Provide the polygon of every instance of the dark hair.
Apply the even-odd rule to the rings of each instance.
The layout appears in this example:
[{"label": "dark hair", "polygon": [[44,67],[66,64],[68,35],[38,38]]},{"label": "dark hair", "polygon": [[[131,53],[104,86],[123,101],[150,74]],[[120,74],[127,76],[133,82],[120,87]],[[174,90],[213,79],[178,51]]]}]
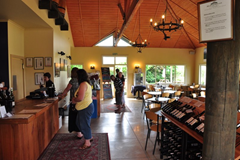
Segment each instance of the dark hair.
[{"label": "dark hair", "polygon": [[116,72],[119,72],[119,69],[116,69]]},{"label": "dark hair", "polygon": [[114,75],[111,75],[110,78],[115,77]]},{"label": "dark hair", "polygon": [[45,72],[47,73],[44,73],[44,76],[49,78],[50,79],[51,78],[51,74],[49,72]]},{"label": "dark hair", "polygon": [[78,74],[77,73],[78,69],[79,68],[75,67],[73,69],[72,67],[71,74],[71,78],[78,78]]},{"label": "dark hair", "polygon": [[79,69],[78,71],[77,69],[78,80],[79,86],[82,82],[86,82],[90,84],[90,82],[87,72],[83,69]]}]

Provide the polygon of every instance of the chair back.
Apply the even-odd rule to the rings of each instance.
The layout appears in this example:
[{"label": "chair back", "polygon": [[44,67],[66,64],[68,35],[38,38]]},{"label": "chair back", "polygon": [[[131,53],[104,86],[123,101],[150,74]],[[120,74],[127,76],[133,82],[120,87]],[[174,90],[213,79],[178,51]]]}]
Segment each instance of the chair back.
[{"label": "chair back", "polygon": [[143,97],[145,100],[153,97],[153,95],[149,94],[145,94]]},{"label": "chair back", "polygon": [[160,88],[156,88],[155,91],[161,91],[161,89]]},{"label": "chair back", "polygon": [[153,112],[157,112],[157,111],[161,110],[161,105],[156,103],[153,103],[149,105],[149,111]]},{"label": "chair back", "polygon": [[145,114],[146,112],[146,119],[149,120],[150,120],[154,121],[159,122],[159,115],[155,113],[150,111],[146,111]]},{"label": "chair back", "polygon": [[180,97],[181,93],[181,91],[177,91],[176,93],[175,91],[175,97]]},{"label": "chair back", "polygon": [[173,89],[171,90],[174,90],[174,86],[170,84],[169,83],[169,87]]},{"label": "chair back", "polygon": [[155,89],[153,85],[149,85],[149,90],[151,91],[155,91]]},{"label": "chair back", "polygon": [[195,88],[199,88],[199,84],[198,84],[193,87]]},{"label": "chair back", "polygon": [[167,97],[168,98],[170,94],[168,93],[162,93],[162,97]]},{"label": "chair back", "polygon": [[148,92],[144,92],[143,90],[142,94],[142,97],[147,94],[148,94]]},{"label": "chair back", "polygon": [[171,103],[176,100],[176,98],[172,98],[168,100],[168,103]]},{"label": "chair back", "polygon": [[149,92],[149,89],[144,89],[143,92]]}]

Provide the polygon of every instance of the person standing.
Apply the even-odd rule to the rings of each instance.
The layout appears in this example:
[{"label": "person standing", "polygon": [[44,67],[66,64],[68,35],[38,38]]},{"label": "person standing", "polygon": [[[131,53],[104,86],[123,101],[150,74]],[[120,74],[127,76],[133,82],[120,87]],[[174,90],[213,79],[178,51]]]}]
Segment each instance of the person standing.
[{"label": "person standing", "polygon": [[116,105],[118,109],[115,111],[118,112],[120,111],[120,108],[122,104],[122,99],[123,89],[123,85],[120,79],[116,77],[113,75],[110,76],[112,81],[114,82],[115,92]]},{"label": "person standing", "polygon": [[[49,93],[48,92],[48,88],[52,87],[55,92],[55,86],[53,82],[51,80],[51,74],[49,72],[45,72],[47,73],[44,73],[44,80],[46,84],[45,86],[46,86],[45,89],[47,96]],[[43,88],[44,88],[43,84],[40,83],[40,89]]]},{"label": "person standing", "polygon": [[71,101],[74,96],[74,94],[78,88],[79,86],[78,82],[77,75],[78,68],[76,67],[74,67],[71,71],[71,79],[68,84],[67,86],[61,95],[58,96],[60,99],[66,96],[69,91],[70,91],[70,102],[69,113],[68,126],[68,130],[71,134],[72,131],[74,131],[78,132],[78,135],[76,136],[80,137],[81,135],[81,133],[79,133],[79,130],[77,126],[76,125],[76,117],[78,112],[77,111],[75,108],[75,104],[72,104]]},{"label": "person standing", "polygon": [[92,98],[92,90],[87,72],[83,69],[79,69],[77,72],[78,76],[78,79],[79,87],[75,93],[74,97],[72,99],[72,103],[77,105],[75,107],[77,110],[78,111],[76,119],[76,124],[80,132],[78,136],[80,137],[84,137],[85,141],[83,145],[78,149],[86,149],[91,147],[91,141],[93,140],[90,126],[91,122],[91,117],[94,111],[94,106]]},{"label": "person standing", "polygon": [[121,71],[120,73],[119,71],[118,76],[121,81],[123,85],[122,88],[122,99],[121,97],[122,103],[122,107],[125,107],[125,102],[124,93],[125,79]]}]

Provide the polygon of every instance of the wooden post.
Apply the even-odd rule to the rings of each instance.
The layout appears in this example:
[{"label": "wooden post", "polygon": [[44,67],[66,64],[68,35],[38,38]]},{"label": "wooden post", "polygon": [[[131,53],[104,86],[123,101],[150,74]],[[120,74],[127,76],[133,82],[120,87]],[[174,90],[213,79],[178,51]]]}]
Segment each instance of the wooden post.
[{"label": "wooden post", "polygon": [[237,119],[238,98],[239,92],[239,68],[240,36],[240,1],[238,0],[235,3],[235,10],[236,8],[235,17],[235,40],[227,41],[212,42],[207,44],[207,77],[206,104],[204,137],[203,150],[203,160],[234,160],[235,154],[236,125]]}]

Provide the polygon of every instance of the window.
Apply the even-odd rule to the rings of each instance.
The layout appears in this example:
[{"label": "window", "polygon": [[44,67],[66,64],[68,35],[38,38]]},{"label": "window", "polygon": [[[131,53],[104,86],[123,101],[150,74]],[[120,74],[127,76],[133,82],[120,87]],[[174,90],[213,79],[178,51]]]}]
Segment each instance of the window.
[{"label": "window", "polygon": [[204,85],[206,85],[206,65],[204,64],[205,65],[200,65],[199,68],[199,84]]},{"label": "window", "polygon": [[146,83],[154,83],[158,82],[167,83],[184,83],[185,75],[185,66],[183,65],[146,65]]},{"label": "window", "polygon": [[[113,36],[111,35],[105,38],[105,39],[96,44],[96,46],[103,46],[108,47],[106,46],[112,47],[113,45]],[[127,42],[126,38],[121,38],[120,41],[119,41],[117,46],[132,46]]]},{"label": "window", "polygon": [[71,65],[71,70],[75,67],[77,67],[79,69],[83,69],[83,65]]}]

